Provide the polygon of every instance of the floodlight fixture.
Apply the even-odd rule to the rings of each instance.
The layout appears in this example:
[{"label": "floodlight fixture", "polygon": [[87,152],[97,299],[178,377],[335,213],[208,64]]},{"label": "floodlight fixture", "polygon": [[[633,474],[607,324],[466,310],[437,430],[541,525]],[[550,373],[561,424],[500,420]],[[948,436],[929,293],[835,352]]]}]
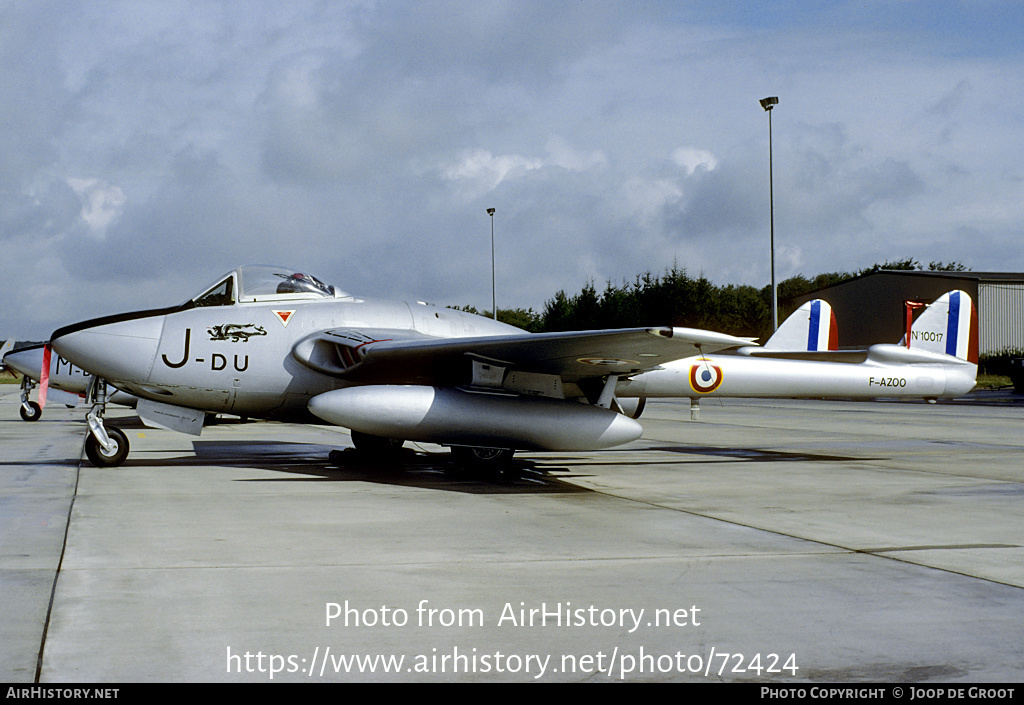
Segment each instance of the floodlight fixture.
[{"label": "floodlight fixture", "polygon": [[773,331],[778,330],[778,308],[777,289],[775,273],[774,222],[773,172],[772,137],[771,110],[778,102],[778,97],[773,96],[760,99],[759,103],[768,114],[769,130],[769,157],[770,189],[770,234],[772,302],[772,309]]},{"label": "floodlight fixture", "polygon": [[492,318],[497,321],[496,295],[495,276],[495,257],[494,234],[494,220],[495,208],[492,207],[485,209],[491,220],[491,239],[492,261]]}]

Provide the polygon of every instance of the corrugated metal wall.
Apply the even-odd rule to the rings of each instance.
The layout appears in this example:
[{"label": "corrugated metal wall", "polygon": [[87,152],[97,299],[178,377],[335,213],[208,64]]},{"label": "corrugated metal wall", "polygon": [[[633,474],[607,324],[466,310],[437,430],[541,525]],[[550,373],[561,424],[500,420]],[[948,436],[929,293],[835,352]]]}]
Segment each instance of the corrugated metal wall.
[{"label": "corrugated metal wall", "polygon": [[980,350],[981,354],[998,352],[1008,349],[1024,349],[1024,284],[1002,283],[981,280],[979,284],[979,322]]}]

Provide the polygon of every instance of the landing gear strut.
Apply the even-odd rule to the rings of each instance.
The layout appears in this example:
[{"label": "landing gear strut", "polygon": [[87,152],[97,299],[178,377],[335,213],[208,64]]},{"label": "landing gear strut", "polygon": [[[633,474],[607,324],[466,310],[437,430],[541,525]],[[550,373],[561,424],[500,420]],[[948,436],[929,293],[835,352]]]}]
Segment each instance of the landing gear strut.
[{"label": "landing gear strut", "polygon": [[108,400],[107,384],[105,380],[94,377],[87,394],[87,402],[91,401],[93,405],[86,418],[89,428],[89,433],[86,439],[85,448],[86,455],[92,464],[98,467],[112,467],[122,465],[129,452],[129,443],[126,435],[119,429],[114,427],[106,428],[103,422],[103,418]]},{"label": "landing gear strut", "polygon": [[31,391],[35,386],[34,381],[27,376],[23,376],[21,386],[21,406],[19,411],[21,418],[25,421],[36,421],[41,417],[42,409],[38,403],[29,400],[29,395]]}]

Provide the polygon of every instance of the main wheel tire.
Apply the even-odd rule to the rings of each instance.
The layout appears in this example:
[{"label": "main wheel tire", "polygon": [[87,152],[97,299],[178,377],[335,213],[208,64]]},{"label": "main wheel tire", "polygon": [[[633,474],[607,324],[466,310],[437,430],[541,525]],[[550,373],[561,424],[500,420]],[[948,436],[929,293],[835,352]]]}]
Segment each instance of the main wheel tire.
[{"label": "main wheel tire", "polygon": [[26,405],[22,405],[19,410],[22,419],[29,422],[36,421],[41,417],[42,410],[39,404],[32,401],[27,402],[28,409],[26,409]]},{"label": "main wheel tire", "polygon": [[452,452],[459,461],[467,465],[490,466],[500,466],[509,462],[513,456],[514,451],[510,449],[506,449],[460,446],[452,447]]},{"label": "main wheel tire", "polygon": [[514,453],[514,449],[506,449],[460,446],[453,446],[451,450],[455,463],[454,471],[456,476],[466,473],[479,477],[494,479],[502,478],[507,479],[515,479],[519,474],[518,469],[510,463]]},{"label": "main wheel tire", "polygon": [[129,454],[129,443],[126,435],[119,429],[115,427],[108,427],[106,431],[111,442],[116,446],[112,452],[107,452],[91,432],[87,435],[85,447],[86,455],[93,465],[99,467],[113,467],[121,465]]}]

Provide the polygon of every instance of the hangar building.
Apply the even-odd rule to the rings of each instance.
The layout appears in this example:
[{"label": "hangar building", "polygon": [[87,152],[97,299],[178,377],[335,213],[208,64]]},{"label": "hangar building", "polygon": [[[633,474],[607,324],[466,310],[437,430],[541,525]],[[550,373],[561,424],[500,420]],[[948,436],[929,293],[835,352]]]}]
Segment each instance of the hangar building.
[{"label": "hangar building", "polygon": [[979,330],[979,354],[984,355],[1010,350],[1024,350],[1024,274],[960,271],[884,270],[863,275],[795,298],[793,308],[811,299],[820,298],[829,302],[837,319],[839,348],[861,348],[877,342],[899,342],[905,333],[905,301],[931,302],[946,292],[955,289],[966,291],[974,300],[978,310]]}]

